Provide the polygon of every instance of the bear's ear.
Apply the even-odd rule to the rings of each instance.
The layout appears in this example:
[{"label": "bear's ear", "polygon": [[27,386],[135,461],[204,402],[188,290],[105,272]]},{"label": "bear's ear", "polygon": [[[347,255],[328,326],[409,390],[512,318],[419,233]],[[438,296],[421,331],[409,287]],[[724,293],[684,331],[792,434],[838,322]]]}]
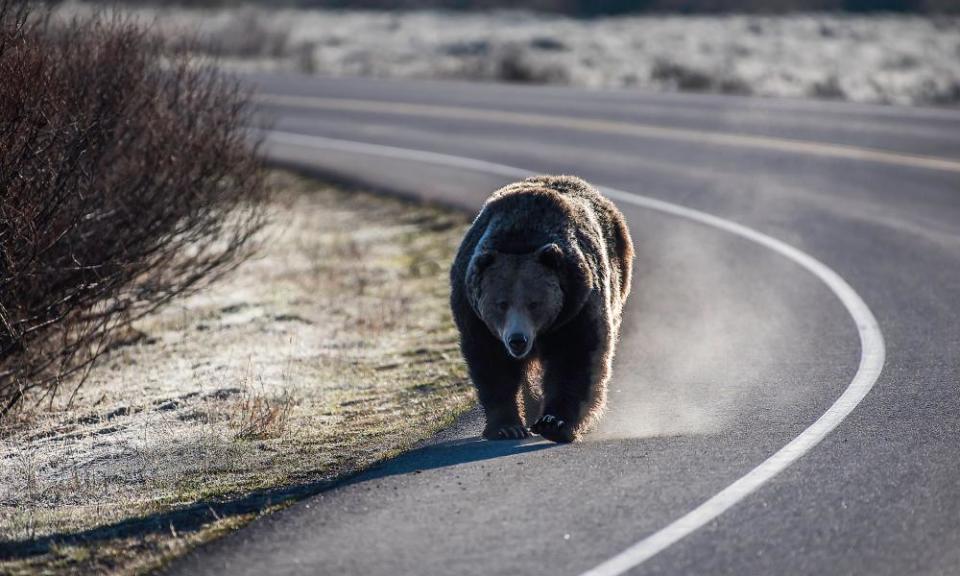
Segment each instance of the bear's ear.
[{"label": "bear's ear", "polygon": [[495,256],[494,252],[487,250],[478,253],[472,258],[471,266],[475,273],[480,273],[492,263]]},{"label": "bear's ear", "polygon": [[550,268],[559,269],[563,262],[564,255],[562,250],[556,243],[550,243],[539,248],[536,252],[536,256],[539,261]]}]

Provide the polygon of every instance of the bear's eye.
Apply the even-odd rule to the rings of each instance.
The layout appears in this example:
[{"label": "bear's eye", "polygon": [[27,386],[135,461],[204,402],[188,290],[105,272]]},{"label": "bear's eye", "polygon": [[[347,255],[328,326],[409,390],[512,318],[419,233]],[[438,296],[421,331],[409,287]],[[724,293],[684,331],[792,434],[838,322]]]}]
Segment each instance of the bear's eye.
[{"label": "bear's eye", "polygon": [[501,311],[505,311],[507,310],[509,306],[507,302],[505,301],[500,301],[496,303],[496,307]]},{"label": "bear's eye", "polygon": [[539,308],[540,304],[540,302],[534,301],[528,304],[529,309],[531,310],[535,310]]}]

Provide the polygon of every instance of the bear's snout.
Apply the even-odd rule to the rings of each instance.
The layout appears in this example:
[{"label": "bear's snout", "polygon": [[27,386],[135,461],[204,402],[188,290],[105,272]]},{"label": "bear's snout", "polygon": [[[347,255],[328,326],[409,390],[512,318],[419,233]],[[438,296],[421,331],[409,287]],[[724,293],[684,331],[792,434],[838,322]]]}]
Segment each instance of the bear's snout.
[{"label": "bear's snout", "polygon": [[522,358],[528,351],[529,338],[524,334],[519,332],[514,332],[508,336],[506,343],[511,354],[512,355],[517,358]]},{"label": "bear's snout", "polygon": [[507,313],[504,326],[500,334],[502,341],[510,355],[516,359],[523,359],[529,354],[532,348],[536,330],[529,317],[516,307],[511,307]]}]

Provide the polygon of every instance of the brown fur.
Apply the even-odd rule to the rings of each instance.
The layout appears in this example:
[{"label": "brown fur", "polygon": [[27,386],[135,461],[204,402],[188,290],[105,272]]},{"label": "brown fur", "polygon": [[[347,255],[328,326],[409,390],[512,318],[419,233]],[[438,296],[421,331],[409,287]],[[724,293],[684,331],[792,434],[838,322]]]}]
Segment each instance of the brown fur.
[{"label": "brown fur", "polygon": [[[633,247],[623,216],[613,204],[583,180],[570,176],[537,176],[504,187],[492,194],[462,241],[451,272],[451,307],[461,335],[461,347],[487,420],[484,436],[490,438],[516,437],[525,433],[524,424],[555,442],[576,440],[593,425],[603,408],[623,308],[630,291]],[[504,344],[505,335],[495,333],[505,322],[495,312],[509,305],[511,311],[522,309],[523,324],[536,332],[529,354],[517,360]],[[523,307],[529,299],[546,298],[545,309],[550,310],[553,298],[560,298],[549,318]],[[484,275],[487,271],[526,270],[522,279]]]}]

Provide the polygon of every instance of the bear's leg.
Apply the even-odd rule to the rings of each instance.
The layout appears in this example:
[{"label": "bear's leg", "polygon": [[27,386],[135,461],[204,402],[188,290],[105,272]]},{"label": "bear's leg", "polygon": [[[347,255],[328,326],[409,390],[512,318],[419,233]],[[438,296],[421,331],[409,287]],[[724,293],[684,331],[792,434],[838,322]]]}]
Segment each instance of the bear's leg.
[{"label": "bear's leg", "polygon": [[485,414],[486,422],[483,437],[489,439],[520,439],[529,437],[529,432],[522,422],[519,411],[518,399],[521,383],[526,374],[525,363],[509,357],[500,342],[489,335],[485,326],[481,324],[476,331],[466,331],[462,334],[461,347],[468,366],[470,375],[478,394],[478,398]]},{"label": "bear's leg", "polygon": [[580,322],[575,320],[560,332],[550,336],[548,350],[543,351],[544,372],[543,381],[544,404],[543,415],[531,427],[531,431],[555,442],[570,442],[579,438],[590,426],[605,402],[607,381],[609,377],[612,345],[606,325],[602,323]]},{"label": "bear's leg", "polygon": [[532,425],[542,414],[542,404],[543,398],[541,382],[542,382],[542,369],[540,359],[534,356],[527,362],[527,369],[521,384],[520,397],[522,401],[522,408],[521,412],[525,423],[528,426]]}]

